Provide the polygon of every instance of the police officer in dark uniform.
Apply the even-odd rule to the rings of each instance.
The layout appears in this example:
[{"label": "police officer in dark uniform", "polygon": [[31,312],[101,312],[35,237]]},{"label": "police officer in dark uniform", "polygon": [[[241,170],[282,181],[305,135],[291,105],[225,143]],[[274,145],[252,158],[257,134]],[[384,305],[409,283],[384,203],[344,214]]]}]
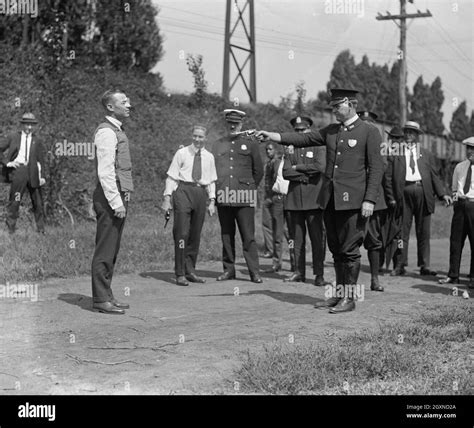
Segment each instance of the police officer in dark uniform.
[{"label": "police officer in dark uniform", "polygon": [[[326,165],[326,147],[295,148],[290,146],[284,162],[283,171],[283,177],[289,181],[288,193],[285,202],[285,209],[289,214],[290,236],[294,238],[295,272],[283,281],[288,282],[305,282],[306,258],[306,229],[308,231],[311,242],[313,270],[315,277],[314,284],[318,286],[325,286],[324,275],[324,262],[326,246],[326,239],[323,220],[323,210],[319,203],[318,198],[322,183],[322,175],[325,171]],[[313,122],[311,118],[304,116],[293,117],[290,122],[296,132],[309,132]]]},{"label": "police officer in dark uniform", "polygon": [[331,94],[331,105],[336,118],[340,123],[331,124],[321,130],[308,133],[278,133],[263,131],[257,132],[256,136],[265,141],[269,139],[287,145],[302,147],[326,145],[327,151],[326,170],[320,195],[320,204],[325,210],[324,217],[329,248],[333,254],[337,285],[343,285],[344,295],[333,296],[317,307],[331,307],[330,313],[340,313],[355,309],[354,288],[357,284],[360,268],[360,247],[363,243],[367,218],[373,214],[384,170],[383,161],[381,154],[381,135],[375,127],[362,121],[356,113],[357,102],[355,94],[359,91],[344,89],[332,89]]},{"label": "police officer in dark uniform", "polygon": [[[378,276],[380,268],[383,264],[384,258],[384,229],[387,217],[387,207],[385,199],[384,186],[384,180],[382,180],[382,184],[379,189],[379,194],[374,209],[374,214],[368,219],[366,234],[364,241],[364,247],[367,251],[371,274],[371,290],[376,291],[384,291],[383,287],[379,282]],[[373,112],[365,110],[356,111],[361,120],[373,125],[378,116]]]},{"label": "police officer in dark uniform", "polygon": [[228,135],[217,140],[214,145],[212,152],[214,156],[218,178],[216,184],[216,204],[220,223],[223,248],[223,259],[224,273],[217,278],[218,281],[235,279],[235,233],[237,224],[242,240],[243,252],[250,275],[251,281],[258,283],[262,282],[259,272],[258,250],[255,238],[255,208],[257,201],[257,188],[263,176],[263,165],[258,144],[254,137],[244,132],[241,132],[242,124],[245,113],[234,109],[224,110]]}]

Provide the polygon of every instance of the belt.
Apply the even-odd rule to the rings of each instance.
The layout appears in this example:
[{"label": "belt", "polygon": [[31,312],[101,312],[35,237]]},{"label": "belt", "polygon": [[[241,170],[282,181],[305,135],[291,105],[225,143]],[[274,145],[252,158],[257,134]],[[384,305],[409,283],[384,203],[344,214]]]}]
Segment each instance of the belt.
[{"label": "belt", "polygon": [[180,181],[179,184],[182,185],[190,186],[195,187],[204,187],[204,186],[198,183],[194,182]]},{"label": "belt", "polygon": [[405,186],[412,185],[417,185],[421,186],[422,185],[422,181],[420,180],[416,181],[405,181]]}]

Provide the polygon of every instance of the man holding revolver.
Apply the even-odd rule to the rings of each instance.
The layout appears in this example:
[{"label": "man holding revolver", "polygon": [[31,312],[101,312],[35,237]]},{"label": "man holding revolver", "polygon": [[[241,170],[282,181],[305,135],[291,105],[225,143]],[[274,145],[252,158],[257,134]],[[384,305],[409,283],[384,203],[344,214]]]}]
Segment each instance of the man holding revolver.
[{"label": "man holding revolver", "polygon": [[362,121],[356,113],[357,105],[356,95],[358,91],[347,89],[332,89],[330,105],[339,123],[331,124],[320,130],[307,133],[279,133],[260,131],[255,135],[260,139],[278,142],[284,145],[293,145],[297,147],[320,146],[325,145],[327,149],[327,159],[322,188],[319,197],[319,203],[323,209],[329,249],[333,255],[336,274],[336,283],[339,290],[342,284],[343,294],[337,294],[316,307],[330,307],[330,313],[339,313],[355,310],[354,289],[357,284],[360,268],[360,247],[364,240],[366,221],[373,213],[384,170],[381,152],[381,136],[376,128]]}]

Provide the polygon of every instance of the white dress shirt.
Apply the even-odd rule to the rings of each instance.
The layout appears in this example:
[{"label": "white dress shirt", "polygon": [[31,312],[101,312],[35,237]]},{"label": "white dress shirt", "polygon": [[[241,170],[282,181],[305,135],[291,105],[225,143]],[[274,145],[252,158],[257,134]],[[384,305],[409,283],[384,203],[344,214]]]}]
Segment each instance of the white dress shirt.
[{"label": "white dress shirt", "polygon": [[[167,172],[166,186],[165,187],[164,196],[171,195],[177,188],[180,181],[189,182],[193,182],[192,174],[194,159],[198,149],[192,144],[178,150],[174,156],[171,164]],[[201,178],[197,183],[206,188],[209,198],[215,198],[215,182],[217,178],[214,155],[202,147],[201,152]]]},{"label": "white dress shirt", "polygon": [[[418,152],[417,147],[418,146],[414,145],[410,148],[405,149],[406,171],[406,175],[405,180],[408,181],[420,181],[422,180],[421,175],[418,168]],[[415,165],[415,170],[416,171],[412,172],[412,168],[410,166],[410,156],[413,152],[413,156]]]},{"label": "white dress shirt", "polygon": [[457,164],[453,173],[452,188],[453,193],[456,192],[458,197],[463,197],[474,198],[474,188],[473,184],[474,176],[474,171],[472,171],[470,189],[466,195],[464,192],[464,186],[467,175],[469,166],[472,168],[471,162],[467,159]]},{"label": "white dress shirt", "polygon": [[[123,202],[117,186],[115,166],[116,150],[118,142],[115,132],[109,128],[102,128],[95,134],[94,144],[96,148],[97,155],[98,177],[106,198],[110,206],[114,210],[123,206]],[[121,130],[122,123],[118,120],[110,116],[106,116],[106,119]]]},{"label": "white dress shirt", "polygon": [[29,152],[31,147],[32,135],[31,133],[27,134],[26,133],[22,131],[21,134],[21,141],[20,148],[19,152],[17,156],[14,160],[14,162],[21,164],[27,165],[29,158]]}]

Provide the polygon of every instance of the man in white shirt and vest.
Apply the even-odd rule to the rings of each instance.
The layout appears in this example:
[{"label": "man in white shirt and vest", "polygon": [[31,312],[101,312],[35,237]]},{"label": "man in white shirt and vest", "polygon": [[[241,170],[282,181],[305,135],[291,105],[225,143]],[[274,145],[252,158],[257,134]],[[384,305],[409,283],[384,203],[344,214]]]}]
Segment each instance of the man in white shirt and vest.
[{"label": "man in white shirt and vest", "polygon": [[195,125],[193,129],[193,143],[181,148],[177,151],[167,172],[166,187],[164,193],[164,200],[162,206],[163,211],[167,212],[171,211],[171,198],[173,194],[173,206],[174,217],[173,234],[175,245],[175,272],[177,285],[188,286],[188,281],[195,283],[205,283],[204,279],[197,276],[195,271],[197,258],[199,250],[201,233],[205,217],[207,201],[209,200],[208,212],[212,216],[215,211],[215,182],[217,178],[214,157],[204,146],[207,130],[203,125]]},{"label": "man in white shirt and vest", "polygon": [[454,209],[451,226],[450,243],[450,251],[449,270],[447,278],[438,280],[440,284],[459,284],[459,278],[462,250],[467,236],[469,237],[471,252],[471,258],[468,288],[474,289],[474,185],[472,169],[474,162],[474,135],[462,141],[466,146],[466,159],[456,165],[453,175],[452,188],[454,203],[453,205]]},{"label": "man in white shirt and vest", "polygon": [[403,275],[408,262],[408,246],[411,226],[414,216],[417,242],[417,258],[421,276],[431,275],[435,276],[437,272],[430,269],[430,235],[431,215],[435,209],[435,194],[449,206],[453,200],[446,193],[442,182],[439,177],[433,155],[428,151],[420,147],[419,137],[423,132],[419,124],[413,121],[407,121],[403,128],[406,144],[406,150],[402,150],[399,156],[389,156],[389,164],[388,168],[391,172],[392,178],[391,182],[387,183],[389,198],[388,202],[390,206],[395,207],[399,204],[403,204],[403,219],[402,234],[403,248],[396,253],[396,267],[390,275],[394,276]]},{"label": "man in white shirt and vest", "polygon": [[97,218],[96,246],[92,262],[92,280],[93,310],[109,314],[124,314],[124,309],[128,309],[129,305],[116,300],[111,289],[111,283],[127,212],[130,194],[133,190],[132,169],[129,146],[129,141],[123,129],[122,122],[129,117],[131,107],[129,99],[123,91],[117,89],[106,91],[102,97],[102,104],[106,112],[105,119],[96,129],[94,137],[94,142],[96,153],[96,166],[98,181],[93,196],[93,203]]},{"label": "man in white shirt and vest", "polygon": [[43,146],[41,140],[38,139],[35,132],[38,122],[34,115],[28,112],[23,115],[21,120],[22,130],[14,133],[8,136],[5,141],[0,142],[0,154],[8,149],[6,161],[6,180],[11,183],[9,198],[6,208],[6,224],[11,235],[16,231],[16,224],[19,214],[19,208],[24,192],[28,189],[31,199],[38,232],[44,233],[44,219],[43,202],[41,190],[41,186],[45,184],[45,180],[42,176],[43,160]]}]

